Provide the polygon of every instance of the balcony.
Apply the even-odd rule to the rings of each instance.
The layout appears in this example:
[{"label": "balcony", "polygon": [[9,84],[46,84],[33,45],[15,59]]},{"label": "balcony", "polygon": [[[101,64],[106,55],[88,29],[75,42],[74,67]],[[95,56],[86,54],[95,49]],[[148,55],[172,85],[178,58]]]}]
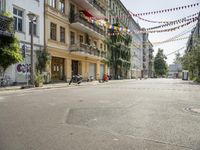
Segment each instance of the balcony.
[{"label": "balcony", "polygon": [[145,70],[147,67],[145,63],[143,63],[143,69]]},{"label": "balcony", "polygon": [[143,62],[146,62],[146,58],[147,57],[143,56]]},{"label": "balcony", "polygon": [[106,11],[97,0],[89,0],[89,3],[92,5],[105,16],[106,16]]},{"label": "balcony", "polygon": [[13,19],[5,16],[0,15],[0,36],[10,36],[8,37],[14,36],[14,30]]},{"label": "balcony", "polygon": [[103,39],[105,38],[106,32],[102,29],[94,24],[90,22],[85,18],[81,16],[78,14],[76,14],[76,15],[70,18],[71,26],[74,28],[78,30],[80,30],[89,34],[93,36],[98,38]]},{"label": "balcony", "polygon": [[90,45],[85,44],[83,43],[78,43],[80,44],[75,44],[71,45],[69,49],[71,53],[74,53],[78,55],[97,58],[97,59],[102,58],[107,58],[107,53],[103,51],[101,51],[98,49]]},{"label": "balcony", "polygon": [[58,9],[51,6],[47,3],[45,3],[45,8],[44,6],[45,10],[44,10],[47,16],[48,15],[53,16],[51,15],[56,16],[56,18],[66,22],[67,24],[69,21],[69,16],[65,13],[63,13],[59,10]]},{"label": "balcony", "polygon": [[[75,4],[76,3],[84,9],[86,10],[90,10],[90,13],[95,17],[105,18],[106,14],[106,10],[103,5],[98,2],[100,0],[74,0]],[[106,4],[105,5],[106,7]]]}]

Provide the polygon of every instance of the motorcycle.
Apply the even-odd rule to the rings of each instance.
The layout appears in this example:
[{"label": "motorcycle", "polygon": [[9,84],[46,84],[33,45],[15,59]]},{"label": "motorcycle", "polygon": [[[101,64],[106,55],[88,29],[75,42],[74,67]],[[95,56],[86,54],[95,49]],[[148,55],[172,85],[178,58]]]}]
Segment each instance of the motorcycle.
[{"label": "motorcycle", "polygon": [[83,79],[81,75],[73,75],[69,83],[70,86],[72,82],[73,83],[77,83],[78,85],[82,82],[82,78]]}]

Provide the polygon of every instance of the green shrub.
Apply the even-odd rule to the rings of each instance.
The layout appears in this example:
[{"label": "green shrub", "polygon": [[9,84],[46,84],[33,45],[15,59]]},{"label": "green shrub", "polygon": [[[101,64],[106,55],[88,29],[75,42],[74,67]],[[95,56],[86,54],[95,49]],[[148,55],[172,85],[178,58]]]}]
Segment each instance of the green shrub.
[{"label": "green shrub", "polygon": [[36,84],[41,83],[45,82],[44,81],[44,77],[41,73],[37,72],[34,77],[34,78]]},{"label": "green shrub", "polygon": [[197,77],[193,79],[195,80],[193,81],[200,83],[200,78],[199,77]]}]

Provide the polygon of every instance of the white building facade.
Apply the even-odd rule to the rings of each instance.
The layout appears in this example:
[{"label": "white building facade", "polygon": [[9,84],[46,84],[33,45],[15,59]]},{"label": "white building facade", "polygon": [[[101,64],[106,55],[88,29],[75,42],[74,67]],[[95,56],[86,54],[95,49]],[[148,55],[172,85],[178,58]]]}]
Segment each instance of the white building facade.
[{"label": "white building facade", "polygon": [[36,15],[36,19],[34,22],[34,27],[33,31],[34,36],[33,39],[34,47],[33,45],[34,55],[34,62],[36,62],[36,58],[35,51],[38,50],[43,50],[44,42],[44,1],[40,0],[8,0],[10,1],[4,0],[5,10],[5,11],[11,13],[14,18],[14,20],[15,36],[19,39],[21,50],[23,46],[27,52],[23,61],[16,64],[12,65],[6,70],[5,75],[9,76],[10,77],[12,82],[18,83],[22,83],[26,82],[29,77],[30,73],[30,43],[31,39],[30,30],[30,23],[29,19],[27,15],[28,13],[32,13]]},{"label": "white building facade", "polygon": [[150,45],[148,38],[148,33],[143,33],[143,64],[142,77],[144,78],[148,78],[149,72],[149,45],[150,47],[149,43]]},{"label": "white building facade", "polygon": [[132,19],[130,19],[129,25],[129,29],[134,32],[132,35],[132,39],[131,54],[131,78],[141,78],[142,75],[141,75],[143,68],[143,37],[142,33],[136,33],[137,31],[141,30],[140,26]]}]

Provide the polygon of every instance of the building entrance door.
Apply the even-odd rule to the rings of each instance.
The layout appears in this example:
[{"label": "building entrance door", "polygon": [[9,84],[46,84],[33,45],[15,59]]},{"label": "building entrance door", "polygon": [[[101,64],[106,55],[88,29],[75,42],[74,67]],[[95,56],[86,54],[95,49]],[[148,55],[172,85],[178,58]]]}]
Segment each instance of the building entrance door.
[{"label": "building entrance door", "polygon": [[75,60],[72,60],[72,75],[78,75],[79,73],[78,68],[79,62]]},{"label": "building entrance door", "polygon": [[52,80],[56,81],[63,80],[64,80],[64,59],[63,58],[53,57],[52,58],[52,66],[51,64],[52,68]]}]

